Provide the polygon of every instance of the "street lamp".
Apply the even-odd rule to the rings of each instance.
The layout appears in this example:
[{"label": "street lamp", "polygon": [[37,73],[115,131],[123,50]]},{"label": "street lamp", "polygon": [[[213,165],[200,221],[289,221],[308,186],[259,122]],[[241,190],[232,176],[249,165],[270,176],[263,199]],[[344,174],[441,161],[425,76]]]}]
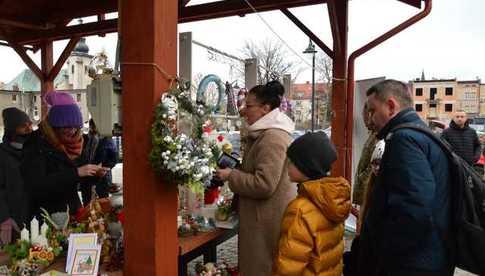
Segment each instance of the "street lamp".
[{"label": "street lamp", "polygon": [[303,53],[306,54],[312,54],[312,98],[311,103],[312,107],[311,124],[311,129],[313,133],[315,126],[315,54],[318,52],[315,50],[315,46],[313,43],[311,39],[309,39],[309,44],[307,48]]}]

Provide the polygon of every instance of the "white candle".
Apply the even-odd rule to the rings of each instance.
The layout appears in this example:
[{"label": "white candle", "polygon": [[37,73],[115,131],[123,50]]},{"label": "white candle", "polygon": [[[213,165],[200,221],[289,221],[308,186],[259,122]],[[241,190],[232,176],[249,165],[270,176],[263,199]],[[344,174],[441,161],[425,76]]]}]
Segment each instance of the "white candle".
[{"label": "white candle", "polygon": [[26,228],[24,223],[24,227],[20,233],[21,235],[21,240],[24,241],[30,241],[29,234],[30,234],[28,230]]},{"label": "white candle", "polygon": [[31,243],[35,243],[39,235],[39,223],[35,216],[31,222],[30,226],[31,238]]},{"label": "white candle", "polygon": [[48,225],[44,222],[41,227],[40,231],[42,236],[47,237],[47,232],[49,228]]}]

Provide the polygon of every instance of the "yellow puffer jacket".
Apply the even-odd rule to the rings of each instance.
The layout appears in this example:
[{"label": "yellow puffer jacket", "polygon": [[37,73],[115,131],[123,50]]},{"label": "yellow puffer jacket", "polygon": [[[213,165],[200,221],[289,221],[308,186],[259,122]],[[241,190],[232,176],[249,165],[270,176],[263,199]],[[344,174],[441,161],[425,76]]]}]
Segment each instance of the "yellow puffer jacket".
[{"label": "yellow puffer jacket", "polygon": [[326,177],[319,180],[305,182],[299,186],[298,195],[287,207],[282,223],[279,248],[275,258],[273,269],[273,275],[312,275],[341,276],[343,268],[342,258],[344,247],[344,221],[348,217],[351,207],[350,197],[351,189],[350,184],[342,177]]}]

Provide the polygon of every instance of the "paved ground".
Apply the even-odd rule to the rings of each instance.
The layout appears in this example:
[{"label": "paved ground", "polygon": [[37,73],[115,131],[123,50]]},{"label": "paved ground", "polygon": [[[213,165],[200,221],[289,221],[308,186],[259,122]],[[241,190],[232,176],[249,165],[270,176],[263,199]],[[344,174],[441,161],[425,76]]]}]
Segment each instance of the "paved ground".
[{"label": "paved ground", "polygon": [[[235,266],[237,263],[237,235],[235,237],[218,246],[217,251],[218,260],[221,262],[224,262],[231,266]],[[194,268],[196,262],[203,262],[202,256],[189,263],[189,275],[195,275]],[[346,233],[345,238],[345,250],[349,250],[351,242],[353,235],[349,233]],[[459,270],[455,271],[455,276],[471,276],[476,274],[469,273]]]}]

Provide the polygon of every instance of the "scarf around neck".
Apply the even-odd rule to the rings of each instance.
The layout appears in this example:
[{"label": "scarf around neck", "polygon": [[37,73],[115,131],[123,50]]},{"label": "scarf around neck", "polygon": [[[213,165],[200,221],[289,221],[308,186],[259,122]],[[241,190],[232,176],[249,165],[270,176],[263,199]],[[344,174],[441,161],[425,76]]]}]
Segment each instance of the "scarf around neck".
[{"label": "scarf around neck", "polygon": [[40,127],[42,135],[47,141],[51,146],[60,151],[65,153],[70,160],[73,160],[77,158],[81,155],[83,146],[83,139],[80,130],[78,134],[72,137],[60,137],[48,123],[46,120],[40,123]]}]

